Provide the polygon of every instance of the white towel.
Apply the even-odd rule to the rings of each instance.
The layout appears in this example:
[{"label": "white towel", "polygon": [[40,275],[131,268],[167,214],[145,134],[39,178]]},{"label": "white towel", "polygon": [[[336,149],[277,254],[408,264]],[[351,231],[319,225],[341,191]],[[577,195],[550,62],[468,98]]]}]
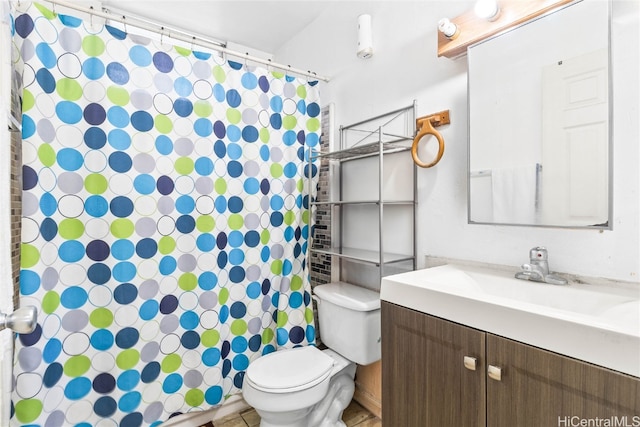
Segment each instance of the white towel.
[{"label": "white towel", "polygon": [[534,224],[536,220],[537,164],[530,165],[505,168],[497,168],[492,170],[493,221],[497,223],[524,224]]}]

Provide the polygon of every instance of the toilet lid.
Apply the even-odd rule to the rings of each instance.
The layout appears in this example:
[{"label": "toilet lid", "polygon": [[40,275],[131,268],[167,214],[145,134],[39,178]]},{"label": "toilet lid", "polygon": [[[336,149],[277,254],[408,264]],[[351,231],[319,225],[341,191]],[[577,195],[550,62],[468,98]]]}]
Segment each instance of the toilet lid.
[{"label": "toilet lid", "polygon": [[331,372],[334,362],[332,358],[313,346],[278,351],[271,353],[253,361],[247,369],[245,379],[249,380],[255,388],[265,391],[278,392],[289,392],[311,387],[321,382],[328,377]]}]

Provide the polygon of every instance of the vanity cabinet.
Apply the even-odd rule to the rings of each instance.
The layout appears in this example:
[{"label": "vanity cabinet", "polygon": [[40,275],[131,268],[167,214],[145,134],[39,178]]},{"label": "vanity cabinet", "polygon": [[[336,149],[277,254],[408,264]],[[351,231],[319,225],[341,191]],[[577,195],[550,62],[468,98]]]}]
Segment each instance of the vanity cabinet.
[{"label": "vanity cabinet", "polygon": [[602,422],[598,424],[580,424],[579,420],[588,420],[617,418],[617,422],[608,425],[631,426],[640,426],[640,379],[548,351],[490,334],[486,334],[486,359],[488,364],[501,367],[501,381],[487,380],[487,426],[529,426],[534,427],[545,426],[606,425]]},{"label": "vanity cabinet", "polygon": [[[485,398],[486,378],[484,374],[485,334],[480,331],[389,303],[381,300],[382,318],[382,406],[383,425],[409,427],[479,426],[485,423]],[[476,371],[465,368],[462,364],[465,356],[476,359]]]},{"label": "vanity cabinet", "polygon": [[383,421],[385,425],[409,427],[447,426],[534,427],[544,426],[611,425],[631,426],[640,425],[640,379],[429,315],[382,301],[382,353]]}]

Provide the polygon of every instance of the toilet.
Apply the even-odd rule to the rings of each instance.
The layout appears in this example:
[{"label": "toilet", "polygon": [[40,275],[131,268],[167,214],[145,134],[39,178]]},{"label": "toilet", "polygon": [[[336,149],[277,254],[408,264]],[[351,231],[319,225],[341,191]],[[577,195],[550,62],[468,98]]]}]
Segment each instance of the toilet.
[{"label": "toilet", "polygon": [[315,286],[314,291],[322,340],[329,349],[321,350],[314,346],[310,346],[281,350],[266,355],[251,362],[244,376],[243,391],[244,400],[255,409],[261,418],[261,427],[332,427],[345,426],[341,419],[343,411],[350,403],[355,389],[354,378],[357,364],[367,365],[380,359],[381,353],[380,339],[381,333],[379,293],[343,282]]}]

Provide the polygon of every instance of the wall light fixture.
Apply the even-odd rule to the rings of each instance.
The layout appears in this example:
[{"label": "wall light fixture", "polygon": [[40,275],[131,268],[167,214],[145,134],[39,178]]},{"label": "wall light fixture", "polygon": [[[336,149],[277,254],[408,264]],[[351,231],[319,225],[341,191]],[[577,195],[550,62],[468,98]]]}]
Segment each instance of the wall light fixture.
[{"label": "wall light fixture", "polygon": [[495,35],[513,28],[569,4],[577,0],[475,0],[474,7],[457,16],[450,18],[451,23],[458,27],[459,33],[455,39],[447,36],[441,31],[437,31],[438,50],[436,54],[452,59],[457,58],[466,54],[468,47]]},{"label": "wall light fixture", "polygon": [[366,59],[373,57],[373,47],[372,26],[372,22],[371,15],[364,14],[359,16],[358,17],[358,36],[357,55],[359,58]]}]

